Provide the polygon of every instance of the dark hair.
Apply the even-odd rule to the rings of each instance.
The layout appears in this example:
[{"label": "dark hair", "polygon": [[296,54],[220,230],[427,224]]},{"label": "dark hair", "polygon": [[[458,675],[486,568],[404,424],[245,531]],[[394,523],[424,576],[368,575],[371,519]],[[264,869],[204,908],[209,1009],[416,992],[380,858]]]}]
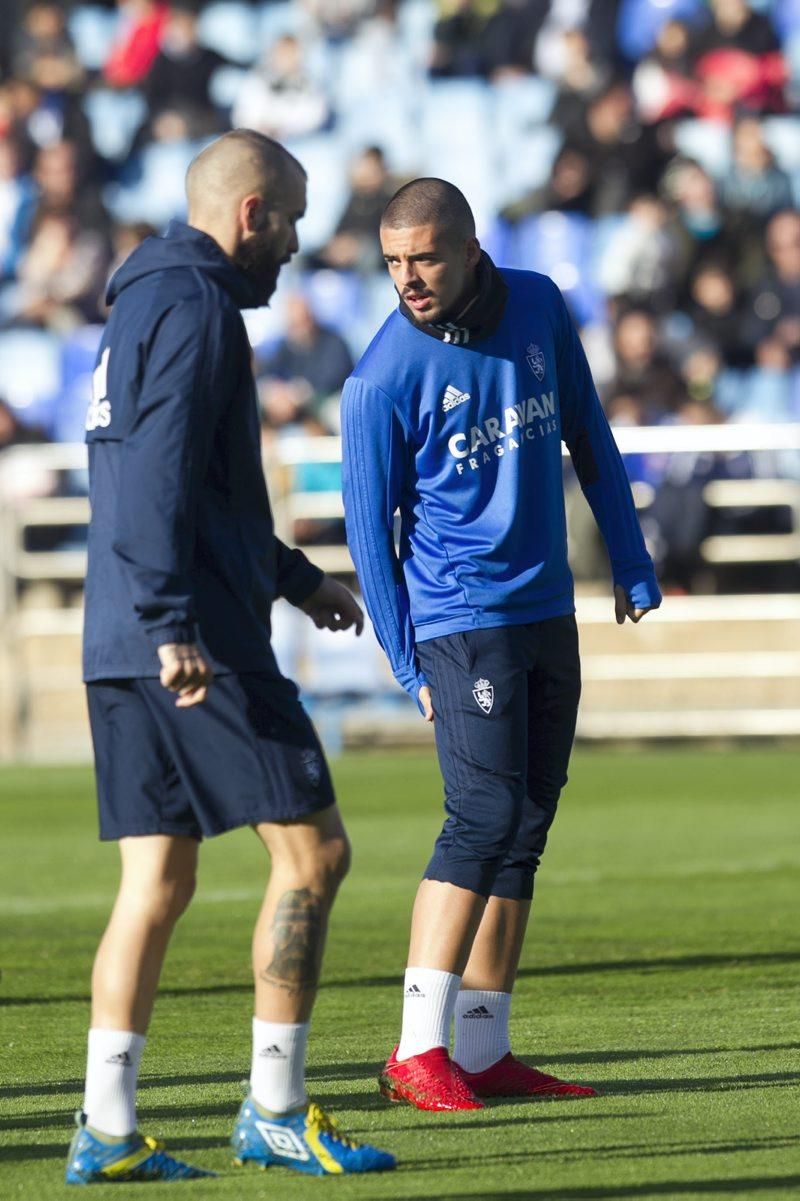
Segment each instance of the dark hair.
[{"label": "dark hair", "polygon": [[433,224],[458,240],[475,237],[475,223],[473,214],[463,193],[451,183],[437,178],[421,178],[412,181],[400,188],[385,208],[381,220],[381,226],[396,229],[401,229]]}]

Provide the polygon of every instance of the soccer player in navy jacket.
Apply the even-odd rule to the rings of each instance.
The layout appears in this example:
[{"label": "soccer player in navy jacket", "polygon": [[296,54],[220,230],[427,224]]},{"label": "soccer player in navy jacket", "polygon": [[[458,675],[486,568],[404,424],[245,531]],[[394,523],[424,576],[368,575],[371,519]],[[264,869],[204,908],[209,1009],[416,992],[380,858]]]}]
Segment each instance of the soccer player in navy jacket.
[{"label": "soccer player in navy jacket", "polygon": [[[556,1080],[512,1056],[508,1031],[510,1001],[533,895],[534,877],[567,775],[581,685],[572,580],[567,561],[561,446],[563,439],[610,553],[617,622],[637,621],[662,600],[635,513],[626,473],[597,397],[583,351],[559,290],[549,278],[529,271],[498,270],[479,246],[469,205],[457,188],[438,179],[419,179],[401,188],[386,208],[381,225],[382,251],[401,303],[377,334],[345,386],[342,403],[345,502],[348,537],[368,610],[395,675],[434,726],[445,791],[446,820],[416,897],[406,975],[401,1038],[380,1076],[382,1093],[425,1109],[476,1109],[484,1096],[591,1095],[594,1090]],[[399,553],[394,544],[394,514],[400,509]],[[455,1016],[453,1059],[447,1049]]]},{"label": "soccer player in navy jacket", "polygon": [[210,145],[194,161],[187,176],[188,224],[173,222],[164,238],[149,238],[129,258],[110,283],[112,313],[102,340],[87,419],[92,514],[85,610],[84,669],[96,762],[101,838],[119,840],[122,868],[120,890],[94,964],[85,1101],[67,1167],[67,1182],[178,1179],[208,1174],[174,1159],[136,1131],[135,1084],[163,959],[175,924],[191,898],[201,838],[251,825],[271,857],[272,873],[252,941],[255,998],[251,1087],[231,1138],[238,1160],[287,1165],[316,1175],[390,1169],[392,1156],[344,1138],[305,1093],[305,1049],[329,913],[350,852],[321,747],[292,683],[280,675],[270,643],[270,604],[281,594],[326,629],[362,628],[362,613],[349,592],[275,537],[261,461],[259,420],[249,345],[240,310],[265,304],[275,290],[281,266],[298,248],[296,225],[305,211],[305,172],[279,144],[250,131],[232,131]]}]

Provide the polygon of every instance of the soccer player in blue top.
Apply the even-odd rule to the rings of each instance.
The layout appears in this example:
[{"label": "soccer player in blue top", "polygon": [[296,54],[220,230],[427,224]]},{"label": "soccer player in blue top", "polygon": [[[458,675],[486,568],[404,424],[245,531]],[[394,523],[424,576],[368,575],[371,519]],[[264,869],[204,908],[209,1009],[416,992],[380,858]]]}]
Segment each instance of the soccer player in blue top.
[{"label": "soccer player in blue top", "polygon": [[[445,791],[446,820],[416,896],[405,984],[401,1038],[379,1078],[383,1095],[432,1110],[480,1108],[484,1096],[591,1095],[593,1090],[549,1077],[512,1056],[508,1031],[510,1001],[532,900],[534,877],[567,775],[581,684],[572,579],[567,560],[561,446],[563,439],[606,543],[612,566],[617,623],[639,619],[662,600],[639,527],[624,467],[598,400],[583,351],[558,288],[549,278],[529,271],[498,270],[479,246],[468,202],[454,186],[439,179],[418,179],[401,188],[384,211],[380,230],[384,257],[401,302],[374,338],[345,386],[342,405],[345,504],[348,538],[369,613],[394,673],[434,726]],[[394,515],[400,509],[399,552],[394,545]],[[455,1016],[453,1059],[447,1051]]]},{"label": "soccer player in blue top", "polygon": [[320,628],[360,630],[363,614],[349,592],[275,537],[261,461],[259,420],[250,349],[240,310],[268,303],[282,266],[298,249],[296,225],[305,211],[306,173],[285,149],[262,135],[239,129],[216,140],[195,159],[187,174],[188,224],[174,221],[163,238],[149,238],[130,257],[111,282],[112,313],[102,339],[87,422],[92,513],[85,609],[84,668],[96,762],[101,838],[119,840],[122,874],[119,893],[94,963],[85,1099],[67,1164],[67,1183],[186,1179],[209,1174],[175,1159],[136,1130],[136,1080],[164,956],[176,922],[192,897],[200,839],[242,826],[252,827],[272,860],[271,876],[252,940],[255,997],[250,1094],[241,1108],[231,1139],[238,1161],[285,1165],[316,1176],[393,1168],[393,1156],[346,1138],[305,1092],[305,1050],[330,908],[348,863],[348,843],[320,745],[292,683],[281,676],[270,643],[270,606],[279,594],[306,612]]}]

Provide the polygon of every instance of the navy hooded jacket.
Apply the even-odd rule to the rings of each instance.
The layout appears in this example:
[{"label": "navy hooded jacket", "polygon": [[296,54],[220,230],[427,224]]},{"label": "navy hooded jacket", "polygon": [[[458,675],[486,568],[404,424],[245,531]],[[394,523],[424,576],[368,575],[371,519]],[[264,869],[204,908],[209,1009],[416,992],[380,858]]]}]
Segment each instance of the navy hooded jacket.
[{"label": "navy hooded jacket", "polygon": [[91,510],[84,632],[84,680],[158,676],[158,645],[199,641],[216,673],[276,670],[270,643],[270,607],[278,594],[299,605],[318,587],[323,574],[300,553],[276,539],[261,461],[259,422],[249,343],[239,309],[257,305],[250,282],[210,237],[180,222],[172,222],[163,238],[148,238],[113,276],[107,297],[113,308],[100,346],[87,419]]}]

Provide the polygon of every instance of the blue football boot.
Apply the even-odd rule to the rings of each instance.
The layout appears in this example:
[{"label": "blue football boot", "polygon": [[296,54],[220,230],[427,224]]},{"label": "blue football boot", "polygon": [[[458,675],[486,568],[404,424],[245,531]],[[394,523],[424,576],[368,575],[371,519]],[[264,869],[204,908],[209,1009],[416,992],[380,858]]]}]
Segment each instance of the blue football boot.
[{"label": "blue football boot", "polygon": [[79,1113],[77,1130],[70,1147],[65,1181],[69,1184],[81,1184],[161,1180],[172,1181],[212,1177],[217,1174],[185,1164],[164,1152],[163,1145],[151,1138],[135,1132],[126,1138],[113,1138],[92,1132],[85,1124],[85,1115]]},{"label": "blue football boot", "polygon": [[342,1135],[334,1120],[312,1101],[305,1109],[286,1115],[274,1115],[263,1109],[249,1096],[242,1105],[231,1140],[236,1156],[236,1164],[252,1162],[264,1169],[274,1165],[282,1165],[311,1175],[348,1174],[394,1169],[396,1162],[392,1155],[367,1144],[360,1145]]}]

